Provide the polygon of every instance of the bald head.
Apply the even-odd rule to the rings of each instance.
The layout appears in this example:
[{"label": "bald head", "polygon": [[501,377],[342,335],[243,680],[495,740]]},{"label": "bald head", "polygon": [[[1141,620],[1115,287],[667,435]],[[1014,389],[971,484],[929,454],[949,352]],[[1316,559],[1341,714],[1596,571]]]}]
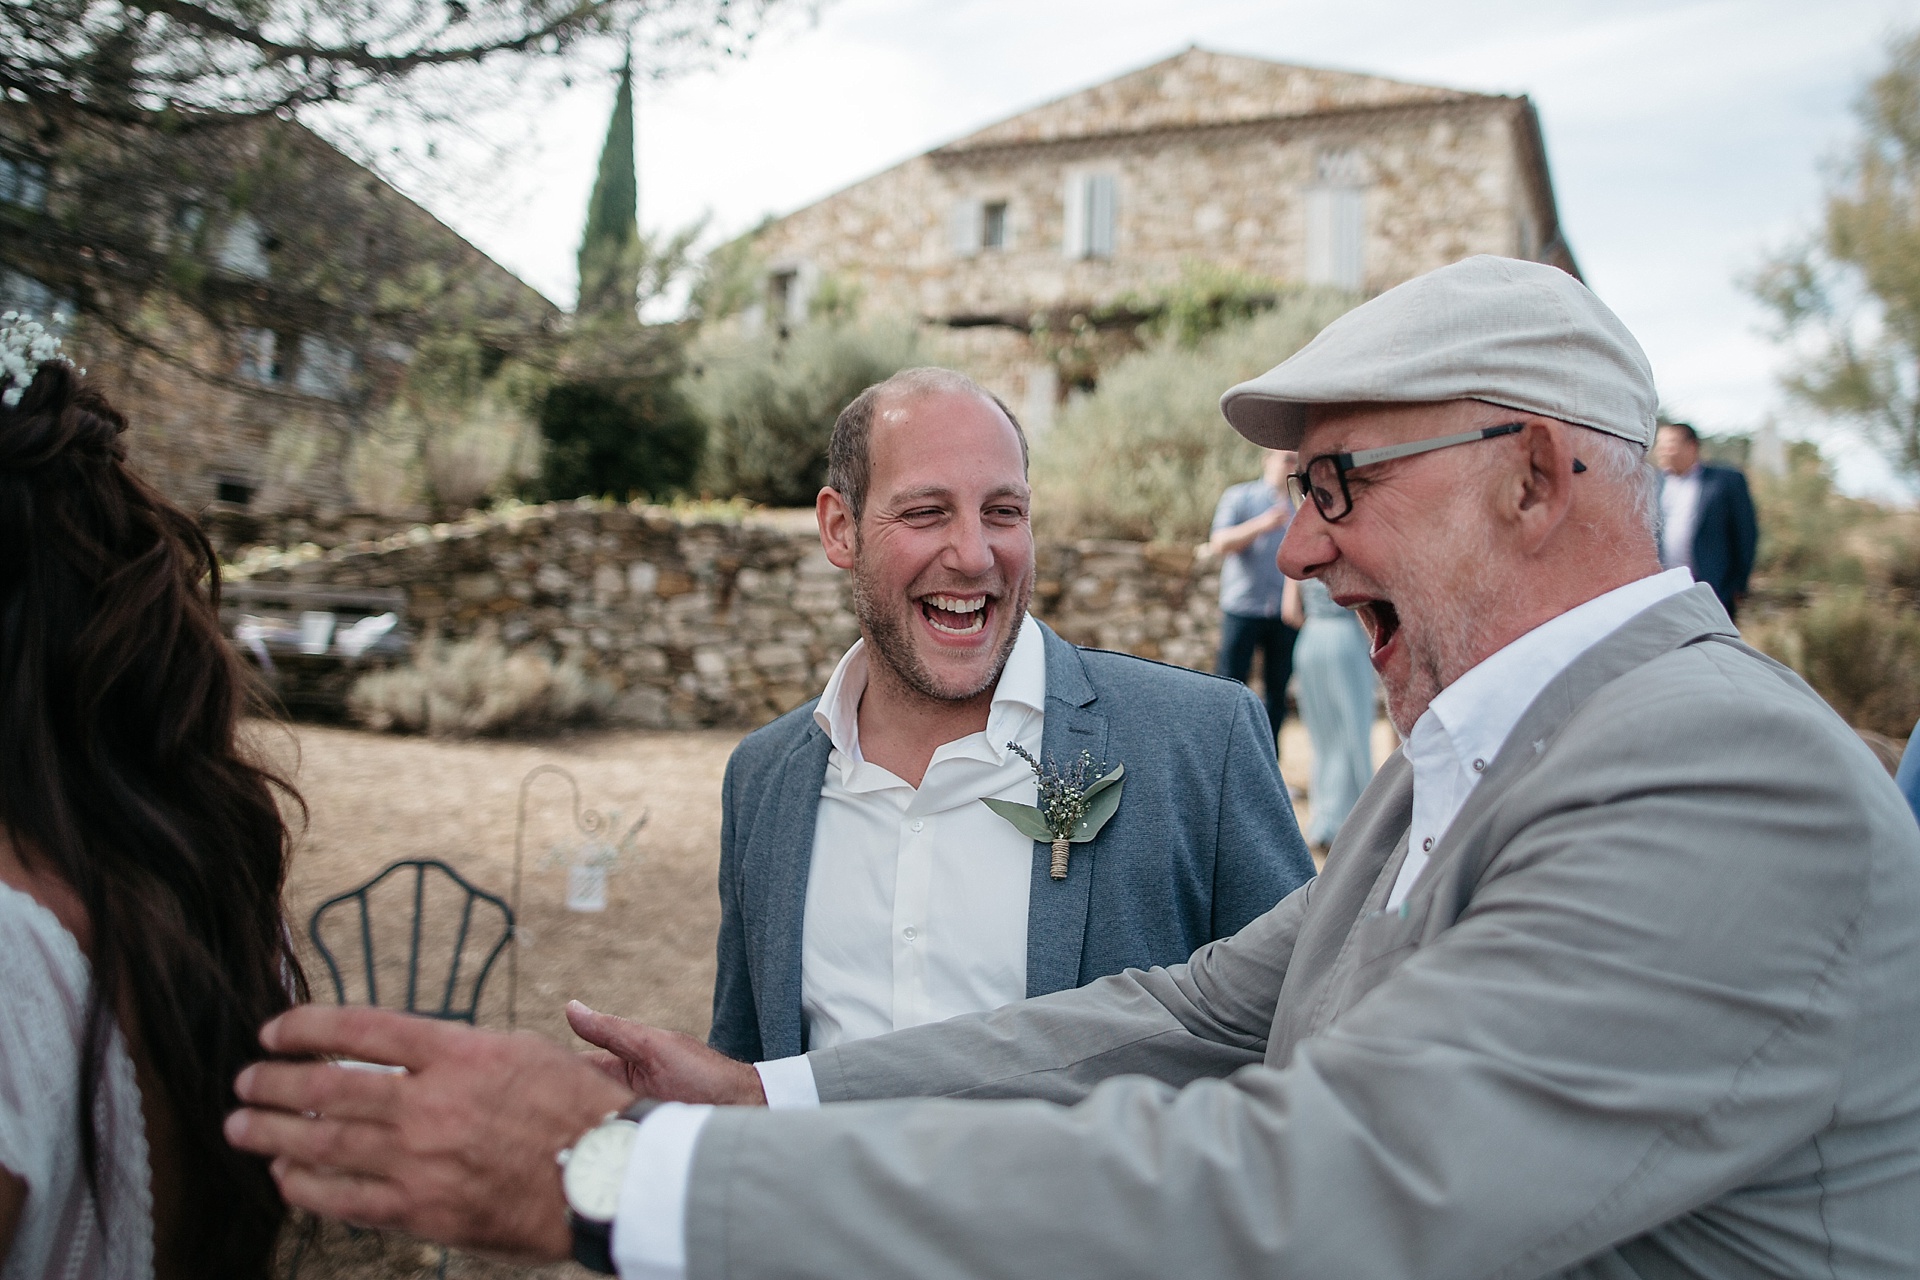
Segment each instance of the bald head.
[{"label": "bald head", "polygon": [[1028,454],[1028,443],[1019,422],[1006,403],[964,373],[940,367],[926,366],[903,370],[861,392],[837,417],[829,443],[827,486],[839,493],[857,522],[863,512],[871,476],[871,438],[874,419],[888,408],[910,405],[914,401],[937,395],[959,395],[979,398],[992,404],[1011,426],[1018,439],[1024,464]]}]

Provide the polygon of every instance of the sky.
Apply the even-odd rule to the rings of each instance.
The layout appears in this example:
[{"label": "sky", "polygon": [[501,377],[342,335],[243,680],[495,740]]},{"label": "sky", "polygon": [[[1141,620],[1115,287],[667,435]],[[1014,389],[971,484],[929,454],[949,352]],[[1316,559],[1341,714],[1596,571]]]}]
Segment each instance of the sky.
[{"label": "sky", "polygon": [[[640,89],[638,142],[642,225],[674,229],[707,215],[711,241],[799,207],[970,130],[1197,45],[1209,49],[1478,91],[1528,94],[1540,111],[1563,226],[1588,284],[1622,317],[1650,354],[1664,405],[1706,432],[1750,431],[1771,415],[1785,436],[1817,435],[1850,491],[1913,501],[1873,452],[1829,431],[1783,398],[1776,380],[1785,355],[1771,338],[1768,318],[1737,283],[1764,255],[1816,226],[1823,171],[1852,135],[1851,107],[1863,83],[1881,66],[1888,35],[1920,20],[1920,4],[1868,0],[1307,0],[828,0],[811,20],[798,11],[762,35],[746,56]],[[419,197],[454,228],[562,306],[574,299],[574,256],[613,94],[613,78],[584,69],[575,86],[476,125],[514,133],[510,158],[484,181]]]}]

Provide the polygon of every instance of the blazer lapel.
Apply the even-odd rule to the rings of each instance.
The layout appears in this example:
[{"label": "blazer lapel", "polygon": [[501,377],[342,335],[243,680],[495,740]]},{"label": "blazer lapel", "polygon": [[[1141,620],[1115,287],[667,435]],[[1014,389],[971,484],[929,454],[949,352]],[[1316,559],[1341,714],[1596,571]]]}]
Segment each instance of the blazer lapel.
[{"label": "blazer lapel", "polygon": [[[1069,859],[1067,880],[1051,880],[1049,845],[1035,841],[1030,887],[1027,963],[1027,992],[1030,997],[1078,986],[1088,915],[1095,842],[1076,846]],[[1097,695],[1076,649],[1043,625],[1046,656],[1046,694],[1042,759],[1068,760],[1087,750],[1096,760],[1107,760],[1108,717],[1096,707]]]},{"label": "blazer lapel", "polygon": [[805,903],[820,796],[832,743],[818,727],[811,725],[760,799],[752,846],[747,852],[751,870],[746,881],[756,887],[756,901],[743,905],[749,924],[749,953],[757,962],[754,984],[763,1051],[770,1059],[804,1052],[804,1020],[801,1008],[801,974]]},{"label": "blazer lapel", "polygon": [[[1660,655],[1712,636],[1739,638],[1709,586],[1699,584],[1655,604],[1591,648],[1546,686],[1524,713],[1437,846],[1408,897],[1450,878],[1458,898],[1445,918],[1450,921],[1465,907],[1465,900],[1494,851],[1469,837],[1477,825],[1544,755],[1553,738],[1587,700],[1608,683]],[[1449,867],[1469,844],[1476,850],[1471,866]]]}]

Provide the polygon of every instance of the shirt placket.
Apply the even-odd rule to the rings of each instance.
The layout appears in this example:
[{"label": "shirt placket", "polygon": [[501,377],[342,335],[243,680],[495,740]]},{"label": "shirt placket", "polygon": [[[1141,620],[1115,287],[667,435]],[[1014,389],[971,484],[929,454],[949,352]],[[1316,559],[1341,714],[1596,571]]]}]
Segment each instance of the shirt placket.
[{"label": "shirt placket", "polygon": [[928,926],[936,821],[909,812],[900,819],[892,925],[893,971],[892,1011],[895,1030],[933,1021],[929,989]]}]

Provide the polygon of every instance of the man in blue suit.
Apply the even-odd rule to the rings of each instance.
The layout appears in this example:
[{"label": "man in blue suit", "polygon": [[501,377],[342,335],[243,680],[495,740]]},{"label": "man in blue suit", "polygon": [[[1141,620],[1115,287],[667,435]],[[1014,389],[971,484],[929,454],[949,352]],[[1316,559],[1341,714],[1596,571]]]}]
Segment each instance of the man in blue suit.
[{"label": "man in blue suit", "polygon": [[[820,697],[745,738],[729,762],[723,793],[720,927],[711,1044],[734,1058],[762,1062],[1076,986],[1126,968],[1173,964],[1262,914],[1313,873],[1278,770],[1267,714],[1242,684],[1066,642],[1026,614],[1035,573],[1024,435],[1004,404],[962,374],[911,369],[861,394],[837,420],[817,512],[825,555],[850,575],[861,634]],[[1032,840],[980,800],[1035,803],[1035,776],[1020,751],[1047,765],[1125,766],[1118,809],[1093,840],[1070,846],[1063,880],[1054,878],[1050,844]]]},{"label": "man in blue suit", "polygon": [[1696,581],[1710,585],[1731,619],[1735,617],[1739,600],[1746,594],[1758,539],[1755,510],[1744,475],[1736,469],[1700,463],[1699,436],[1688,423],[1672,422],[1659,425],[1653,453],[1660,472],[1662,523],[1659,551],[1664,568],[1687,566]]}]

